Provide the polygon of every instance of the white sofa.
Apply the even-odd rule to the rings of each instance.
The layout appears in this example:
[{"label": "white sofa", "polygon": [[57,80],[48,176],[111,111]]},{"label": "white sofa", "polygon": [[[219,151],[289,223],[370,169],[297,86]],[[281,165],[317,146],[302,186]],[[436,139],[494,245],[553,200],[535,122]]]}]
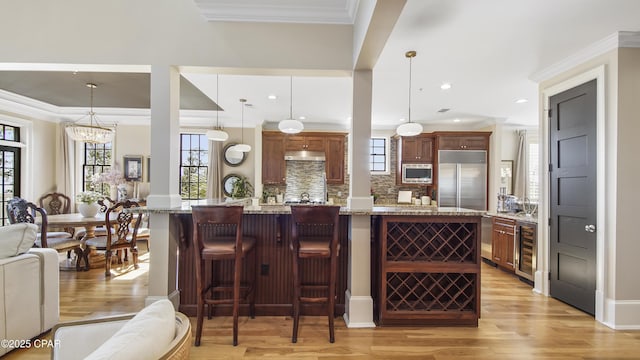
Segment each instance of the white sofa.
[{"label": "white sofa", "polygon": [[[59,320],[59,268],[58,251],[51,249],[44,249],[32,248],[36,237],[37,225],[22,223],[0,227],[0,339],[23,341],[29,340],[51,329]],[[13,349],[2,345],[0,349],[0,356]]]},{"label": "white sofa", "polygon": [[52,338],[56,345],[52,349],[52,360],[95,360],[116,359],[120,360],[161,359],[183,360],[189,358],[191,343],[191,328],[189,320],[184,314],[175,311],[171,301],[164,299],[155,302],[146,307],[136,314],[118,315],[86,320],[80,320],[62,323],[55,326],[52,331]]}]

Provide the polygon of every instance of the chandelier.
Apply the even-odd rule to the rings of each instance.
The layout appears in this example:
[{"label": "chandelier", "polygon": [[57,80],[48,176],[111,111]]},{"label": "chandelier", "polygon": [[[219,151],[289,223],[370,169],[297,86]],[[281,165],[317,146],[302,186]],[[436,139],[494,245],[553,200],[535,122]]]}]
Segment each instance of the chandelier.
[{"label": "chandelier", "polygon": [[279,130],[284,133],[291,134],[299,133],[305,128],[302,122],[293,118],[292,113],[293,94],[292,93],[292,77],[290,77],[290,114],[289,119],[281,120],[278,125]]},{"label": "chandelier", "polygon": [[411,70],[412,58],[416,56],[416,51],[408,51],[405,55],[409,60],[409,83],[408,106],[408,122],[403,124],[399,125],[396,130],[397,134],[401,136],[414,136],[420,134],[423,130],[422,124],[411,122]]},{"label": "chandelier", "polygon": [[90,120],[90,125],[83,125],[75,123],[66,127],[66,132],[69,137],[75,141],[83,142],[93,144],[103,144],[112,141],[115,133],[113,129],[102,127],[100,125],[95,117],[95,113],[93,110],[93,90],[98,86],[92,83],[87,83],[86,86],[90,88],[91,95],[90,102],[90,110],[89,114]]},{"label": "chandelier", "polygon": [[226,141],[228,138],[228,133],[225,132],[219,124],[219,113],[221,109],[219,103],[219,76],[217,73],[216,78],[216,105],[218,108],[216,112],[216,125],[213,129],[206,132],[206,135],[209,140],[216,141]]}]

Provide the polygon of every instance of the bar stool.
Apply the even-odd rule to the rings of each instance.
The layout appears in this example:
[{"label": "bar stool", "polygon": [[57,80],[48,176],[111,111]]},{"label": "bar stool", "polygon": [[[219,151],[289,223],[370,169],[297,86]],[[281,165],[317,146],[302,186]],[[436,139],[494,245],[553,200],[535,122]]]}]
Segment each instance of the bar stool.
[{"label": "bar stool", "polygon": [[[334,315],[337,268],[337,258],[339,254],[339,206],[295,205],[291,207],[292,218],[291,241],[290,247],[292,251],[293,261],[294,294],[293,303],[293,314],[294,322],[293,326],[292,343],[296,343],[299,323],[300,303],[326,303],[329,323],[329,340],[332,344],[335,340],[334,331]],[[326,284],[305,284],[301,282],[300,263],[302,259],[328,259],[330,267]],[[327,292],[325,297],[309,297],[303,296],[303,290],[322,290]]]},{"label": "bar stool", "polygon": [[[200,346],[203,321],[204,305],[208,305],[208,318],[211,318],[212,305],[223,304],[232,304],[233,322],[233,345],[237,346],[239,305],[240,301],[249,302],[250,314],[251,318],[255,318],[255,303],[256,253],[255,249],[256,239],[242,235],[242,220],[243,206],[206,205],[208,206],[192,206],[193,236],[192,242],[195,256],[196,284],[198,300],[197,305],[197,320],[195,346]],[[232,283],[217,281],[214,272],[214,261],[230,260],[234,262]],[[248,262],[251,266],[247,283],[241,284],[244,260],[253,251],[253,260]],[[210,281],[206,282],[205,268],[206,262],[211,262],[211,276]],[[232,297],[215,295],[232,292]]]}]

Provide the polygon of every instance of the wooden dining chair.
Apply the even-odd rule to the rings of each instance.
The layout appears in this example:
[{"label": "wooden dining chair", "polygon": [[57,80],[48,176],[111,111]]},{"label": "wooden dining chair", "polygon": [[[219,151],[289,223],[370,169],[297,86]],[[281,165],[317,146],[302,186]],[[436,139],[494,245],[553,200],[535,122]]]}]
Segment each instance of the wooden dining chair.
[{"label": "wooden dining chair", "polygon": [[[124,212],[123,210],[138,207],[140,206],[137,202],[127,200],[123,202],[118,202],[106,210],[105,217],[105,223],[106,235],[98,236],[85,240],[86,252],[92,248],[105,251],[105,277],[111,277],[111,259],[115,251],[118,258],[118,263],[121,264],[123,260],[128,262],[128,252],[130,251],[133,258],[133,265],[135,269],[139,268],[138,262],[137,233],[140,222],[141,213]],[[124,259],[120,259],[120,251],[124,251]]]},{"label": "wooden dining chair", "polygon": [[[298,329],[301,303],[326,303],[329,327],[329,342],[333,344],[335,340],[334,329],[335,304],[337,273],[337,260],[339,253],[339,206],[296,205],[291,207],[291,241],[290,248],[292,252],[293,266],[294,295],[293,300],[293,325],[292,342],[297,343]],[[316,284],[302,283],[301,262],[308,259],[323,259],[327,260],[326,282],[322,284]],[[325,296],[320,296],[323,292]]]},{"label": "wooden dining chair", "polygon": [[49,237],[47,229],[48,227],[47,214],[46,210],[33,203],[24,201],[23,199],[15,198],[7,204],[9,219],[12,219],[13,223],[36,223],[36,218],[39,214],[41,218],[40,231],[36,238],[34,246],[42,248],[51,248],[56,250],[61,253],[72,251],[76,253],[76,270],[79,271],[82,269],[81,264],[83,258],[86,265],[86,258],[84,258],[81,246],[81,242],[72,236],[64,237]]},{"label": "wooden dining chair", "polygon": [[[71,211],[71,207],[72,203],[70,198],[64,194],[56,192],[52,192],[42,195],[38,200],[39,206],[44,209],[48,215],[61,214],[69,214]],[[76,232],[76,229],[72,227],[60,228],[52,228],[53,231],[48,231],[48,237],[76,237],[80,240],[84,235],[85,231]]]}]

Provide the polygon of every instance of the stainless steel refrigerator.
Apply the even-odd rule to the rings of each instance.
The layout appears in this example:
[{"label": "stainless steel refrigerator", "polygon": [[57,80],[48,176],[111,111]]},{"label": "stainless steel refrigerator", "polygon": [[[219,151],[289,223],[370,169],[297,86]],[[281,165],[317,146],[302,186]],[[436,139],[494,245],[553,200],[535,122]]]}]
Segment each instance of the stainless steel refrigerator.
[{"label": "stainless steel refrigerator", "polygon": [[438,191],[437,195],[439,207],[456,207],[480,210],[486,210],[487,198],[487,151],[459,150],[440,150],[438,154]]}]

